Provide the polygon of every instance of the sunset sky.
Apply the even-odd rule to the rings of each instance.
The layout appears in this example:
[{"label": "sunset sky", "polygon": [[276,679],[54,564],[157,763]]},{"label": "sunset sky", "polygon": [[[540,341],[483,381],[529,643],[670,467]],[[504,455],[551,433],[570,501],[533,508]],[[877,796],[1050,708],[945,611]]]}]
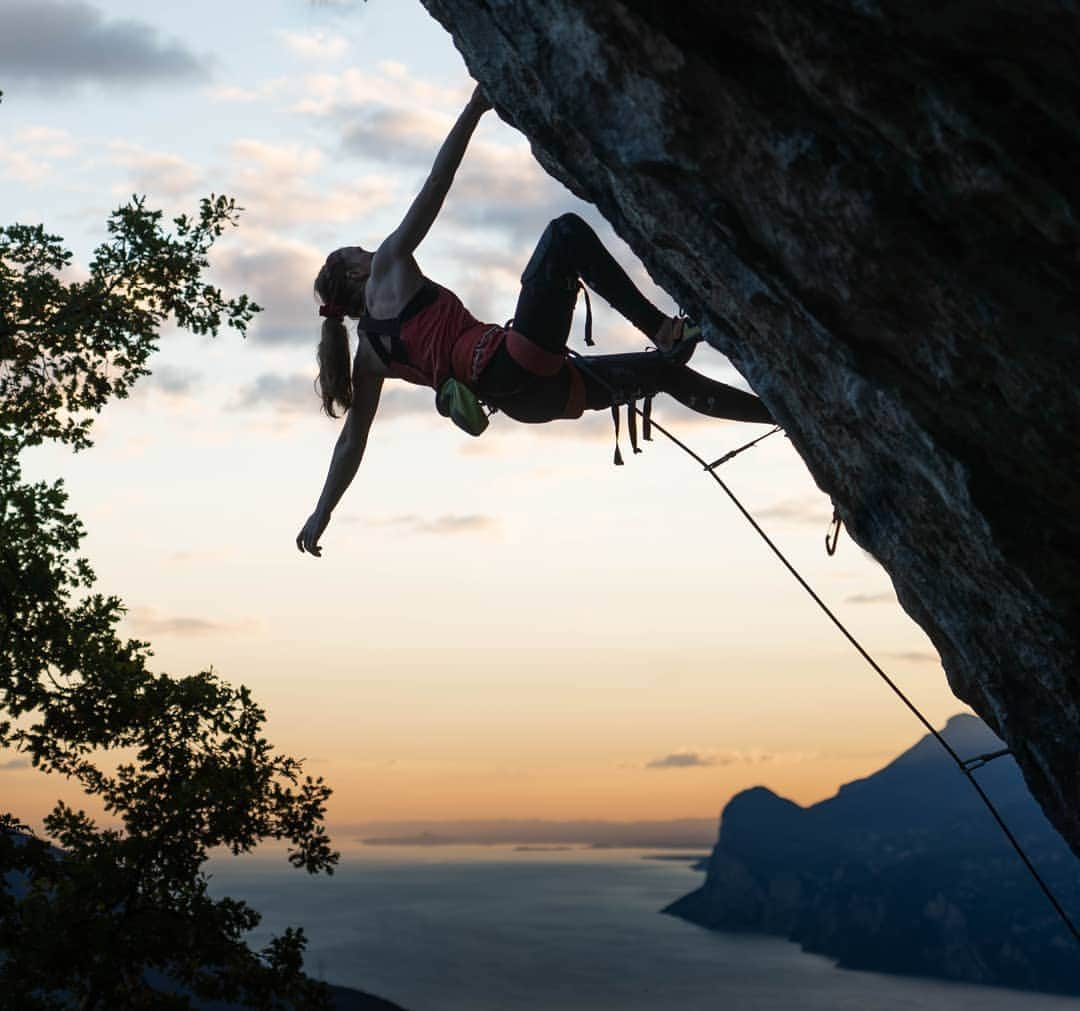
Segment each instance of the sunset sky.
[{"label": "sunset sky", "polygon": [[[615,469],[608,414],[531,429],[500,417],[475,441],[436,415],[431,390],[388,384],[360,473],[324,535],[321,560],[299,555],[293,539],[317,500],[339,424],[320,415],[312,386],[318,322],[310,284],[326,253],[340,244],[374,245],[398,222],[473,85],[450,39],[416,0],[141,3],[134,0],[0,0],[0,221],[46,224],[85,262],[111,210],[134,192],[172,213],[193,209],[202,194],[227,192],[245,209],[240,227],[216,251],[214,279],[230,294],[247,292],[265,307],[247,339],[166,333],[151,377],[98,421],[95,448],[77,456],[49,447],[26,457],[28,475],[66,478],[102,588],[128,602],[127,633],[153,642],[157,669],[183,674],[211,666],[229,681],[248,684],[270,712],[270,737],[335,786],[329,821],[508,817],[652,819],[714,816],[735,790],[760,783],[806,803],[873,769],[921,736],[920,729],[804,595],[709,480],[672,447],[659,441]],[[583,214],[665,312],[676,308],[596,212],[547,177],[518,133],[489,112],[481,124],[442,215],[416,256],[428,275],[456,290],[477,317],[501,322],[512,313],[521,269],[548,219],[568,209]],[[887,574],[845,536],[834,559],[822,547],[832,509],[785,438],[776,436],[726,466],[724,476],[785,550],[937,725],[958,710],[931,645],[896,603]],[[62,785],[0,752],[0,808],[38,820],[62,792]],[[658,399],[655,412],[710,460],[766,429],[696,418]],[[594,299],[599,352],[642,348],[641,336]],[[694,365],[730,382],[743,382],[716,351],[701,350]]]}]

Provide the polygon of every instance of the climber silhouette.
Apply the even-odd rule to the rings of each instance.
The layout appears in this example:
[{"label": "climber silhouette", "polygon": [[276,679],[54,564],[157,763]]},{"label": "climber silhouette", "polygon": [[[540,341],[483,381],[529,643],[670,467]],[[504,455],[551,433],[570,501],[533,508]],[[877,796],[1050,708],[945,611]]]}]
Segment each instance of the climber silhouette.
[{"label": "climber silhouette", "polygon": [[[318,504],[295,540],[300,551],[320,556],[319,541],[334,508],[357,472],[387,376],[438,389],[438,409],[475,435],[485,422],[475,398],[520,422],[538,423],[567,418],[664,392],[703,415],[771,424],[771,416],[759,398],[696,373],[685,365],[695,346],[681,319],[666,317],[641,294],[583,219],[568,213],[549,223],[523,273],[513,322],[505,327],[477,322],[454,294],[425,277],[412,255],[437,217],[480,117],[491,107],[477,87],[438,153],[428,177],[398,227],[372,252],[354,245],[332,251],[314,282],[323,321],[318,353],[319,389],[325,412],[335,418],[335,406],[347,412]],[[580,283],[585,282],[658,346],[658,351],[568,359],[567,342]],[[359,344],[351,362],[345,316],[358,320]]]}]

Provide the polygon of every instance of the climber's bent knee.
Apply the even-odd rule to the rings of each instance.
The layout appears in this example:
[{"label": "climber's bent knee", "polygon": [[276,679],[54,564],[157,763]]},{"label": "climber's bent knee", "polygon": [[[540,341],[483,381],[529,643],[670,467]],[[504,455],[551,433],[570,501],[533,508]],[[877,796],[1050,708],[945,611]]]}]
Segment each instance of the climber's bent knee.
[{"label": "climber's bent knee", "polygon": [[581,217],[572,212],[567,212],[549,222],[521,276],[521,284],[558,281],[572,278],[576,282],[577,274],[573,267],[574,259],[571,248],[578,236],[590,228]]}]

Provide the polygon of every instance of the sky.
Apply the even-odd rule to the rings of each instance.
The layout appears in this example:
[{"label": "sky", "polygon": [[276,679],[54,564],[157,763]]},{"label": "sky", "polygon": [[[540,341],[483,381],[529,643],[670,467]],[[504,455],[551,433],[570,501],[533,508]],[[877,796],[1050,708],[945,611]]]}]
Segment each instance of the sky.
[{"label": "sky", "polygon": [[[269,712],[269,737],[334,786],[329,824],[474,818],[655,819],[715,816],[735,791],[761,783],[803,804],[831,795],[839,784],[870,773],[921,736],[920,728],[804,595],[711,481],[673,447],[658,441],[614,468],[609,414],[537,427],[500,417],[475,441],[435,414],[432,390],[388,383],[359,475],[332,518],[319,560],[296,552],[295,536],[317,501],[339,424],[321,415],[313,389],[318,322],[311,281],[328,251],[342,244],[373,246],[398,223],[473,85],[451,39],[416,0],[138,3],[133,0],[0,0],[0,221],[45,223],[85,264],[110,211],[136,192],[171,215],[196,208],[200,196],[226,192],[244,209],[240,226],[215,249],[212,279],[230,295],[246,292],[264,307],[245,340],[228,331],[213,339],[167,330],[149,376],[127,401],[110,405],[96,425],[95,448],[78,456],[51,446],[26,455],[29,476],[65,478],[101,588],[126,600],[125,633],[153,642],[155,669],[180,674],[209,668],[252,689]],[[416,255],[424,273],[456,291],[476,317],[500,323],[512,314],[520,272],[548,220],[570,209],[587,218],[647,295],[667,313],[678,309],[598,214],[542,171],[522,136],[490,111],[478,129],[441,216]],[[937,726],[965,707],[950,694],[933,647],[897,604],[887,573],[844,535],[834,558],[822,547],[832,507],[781,434],[727,464],[722,474],[785,551]],[[0,752],[2,806],[34,822],[70,789]],[[659,398],[655,414],[711,460],[767,429],[700,418]],[[597,352],[643,349],[642,336],[596,299]],[[747,388],[727,361],[707,347],[693,361],[703,372]]]}]

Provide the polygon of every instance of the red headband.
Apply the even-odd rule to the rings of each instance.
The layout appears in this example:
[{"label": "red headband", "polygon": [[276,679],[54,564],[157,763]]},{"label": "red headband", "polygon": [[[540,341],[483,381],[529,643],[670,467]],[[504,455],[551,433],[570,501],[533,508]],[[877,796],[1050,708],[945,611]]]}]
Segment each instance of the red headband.
[{"label": "red headband", "polygon": [[323,317],[336,318],[342,319],[348,314],[345,307],[334,303],[329,303],[319,306],[319,315]]}]

